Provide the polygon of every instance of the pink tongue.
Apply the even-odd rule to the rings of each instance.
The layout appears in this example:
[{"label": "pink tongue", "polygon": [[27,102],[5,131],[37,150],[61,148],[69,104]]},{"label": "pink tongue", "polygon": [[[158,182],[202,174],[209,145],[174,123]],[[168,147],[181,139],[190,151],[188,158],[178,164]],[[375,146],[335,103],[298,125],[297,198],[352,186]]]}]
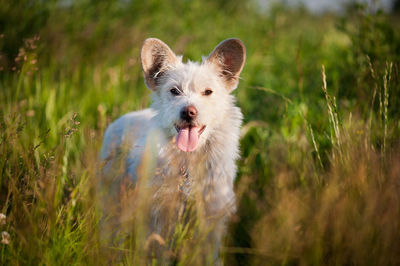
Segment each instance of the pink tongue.
[{"label": "pink tongue", "polygon": [[180,128],[177,138],[177,145],[179,149],[185,152],[190,152],[195,150],[197,146],[198,142],[198,132],[200,128],[198,127],[186,127],[181,129]]}]

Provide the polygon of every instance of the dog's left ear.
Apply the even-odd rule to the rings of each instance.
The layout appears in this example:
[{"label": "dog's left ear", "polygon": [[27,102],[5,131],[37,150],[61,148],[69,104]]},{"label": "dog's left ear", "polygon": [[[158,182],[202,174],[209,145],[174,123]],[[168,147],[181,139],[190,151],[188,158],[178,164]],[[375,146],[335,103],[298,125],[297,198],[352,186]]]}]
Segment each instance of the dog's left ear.
[{"label": "dog's left ear", "polygon": [[238,39],[228,39],[221,42],[212,52],[207,59],[207,61],[213,64],[217,67],[220,72],[220,76],[222,77],[229,92],[233,90],[238,86],[239,76],[243,68],[246,57],[246,52],[245,47],[242,41]]}]

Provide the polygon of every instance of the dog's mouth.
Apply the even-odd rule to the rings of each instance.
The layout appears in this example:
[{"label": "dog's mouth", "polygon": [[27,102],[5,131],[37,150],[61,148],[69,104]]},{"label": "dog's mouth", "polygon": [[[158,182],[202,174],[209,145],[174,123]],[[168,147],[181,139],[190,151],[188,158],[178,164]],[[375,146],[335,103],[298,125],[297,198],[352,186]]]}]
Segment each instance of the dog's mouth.
[{"label": "dog's mouth", "polygon": [[198,141],[200,136],[204,131],[206,127],[205,125],[201,126],[198,126],[190,124],[182,124],[180,125],[175,125],[175,129],[177,130],[178,134],[176,139],[177,145],[179,149],[185,152],[190,152],[194,151],[197,147],[198,145]]}]

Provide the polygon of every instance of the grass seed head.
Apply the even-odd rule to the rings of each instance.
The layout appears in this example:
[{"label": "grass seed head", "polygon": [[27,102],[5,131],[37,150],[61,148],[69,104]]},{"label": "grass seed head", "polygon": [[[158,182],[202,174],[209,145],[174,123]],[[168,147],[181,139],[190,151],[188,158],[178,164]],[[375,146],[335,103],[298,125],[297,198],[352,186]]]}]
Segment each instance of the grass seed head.
[{"label": "grass seed head", "polygon": [[5,225],[6,223],[6,218],[7,218],[5,214],[1,213],[0,214],[0,225]]},{"label": "grass seed head", "polygon": [[4,231],[1,234],[2,239],[1,242],[3,244],[8,245],[10,243],[11,239],[10,234],[8,232]]}]

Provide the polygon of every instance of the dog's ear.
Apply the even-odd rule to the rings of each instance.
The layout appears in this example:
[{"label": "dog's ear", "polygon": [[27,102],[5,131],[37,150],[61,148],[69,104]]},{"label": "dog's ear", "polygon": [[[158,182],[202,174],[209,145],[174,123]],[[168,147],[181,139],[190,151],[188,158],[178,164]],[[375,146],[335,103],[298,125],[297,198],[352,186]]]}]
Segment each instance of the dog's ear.
[{"label": "dog's ear", "polygon": [[212,52],[207,59],[207,61],[217,66],[220,72],[220,75],[223,79],[229,92],[233,90],[238,86],[239,76],[243,68],[246,57],[246,52],[245,47],[242,41],[238,39],[228,39],[221,42]]},{"label": "dog's ear", "polygon": [[164,74],[166,70],[175,64],[178,60],[176,56],[170,48],[165,43],[158,39],[154,38],[149,38],[144,41],[141,51],[141,63],[145,79],[147,85],[150,89],[155,90],[158,83],[159,78]]}]

